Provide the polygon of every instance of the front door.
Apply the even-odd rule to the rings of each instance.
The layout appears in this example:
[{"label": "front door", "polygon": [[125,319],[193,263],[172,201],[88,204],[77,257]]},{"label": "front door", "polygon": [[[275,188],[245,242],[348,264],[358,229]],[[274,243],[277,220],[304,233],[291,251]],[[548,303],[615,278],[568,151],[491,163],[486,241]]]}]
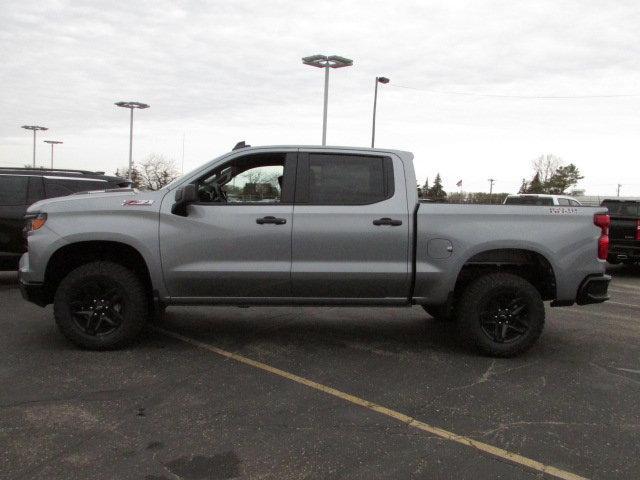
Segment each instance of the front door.
[{"label": "front door", "polygon": [[285,297],[291,296],[291,244],[294,178],[297,153],[255,153],[240,157],[213,169],[195,182],[198,190],[199,201],[187,207],[187,216],[173,215],[171,211],[173,199],[168,195],[163,202],[160,226],[160,243],[164,278],[170,296],[177,298],[246,298]]},{"label": "front door", "polygon": [[294,214],[292,257],[292,280],[294,296],[304,298],[349,299],[361,299],[363,303],[376,302],[401,302],[407,299],[410,283],[409,258],[409,218],[402,161],[392,156],[333,153],[317,153],[311,152],[300,154]]}]

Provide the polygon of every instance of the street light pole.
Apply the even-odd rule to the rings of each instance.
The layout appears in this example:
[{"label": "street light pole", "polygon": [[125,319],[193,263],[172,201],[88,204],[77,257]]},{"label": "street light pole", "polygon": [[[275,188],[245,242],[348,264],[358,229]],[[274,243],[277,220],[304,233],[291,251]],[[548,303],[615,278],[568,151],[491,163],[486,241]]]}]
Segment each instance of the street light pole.
[{"label": "street light pole", "polygon": [[60,141],[48,140],[44,140],[44,143],[50,144],[51,146],[51,153],[50,168],[53,169],[54,147],[54,145],[58,144],[62,144],[64,142]]},{"label": "street light pole", "polygon": [[371,148],[374,148],[375,140],[376,115],[377,103],[378,83],[387,84],[390,80],[385,77],[375,77],[374,103],[373,108],[372,131],[372,135]]},{"label": "street light pole", "polygon": [[21,128],[34,131],[33,132],[33,168],[37,167],[36,166],[36,132],[39,130],[44,131],[49,130],[47,129],[49,128],[35,125],[23,125]]},{"label": "street light pole", "polygon": [[325,66],[324,93],[323,118],[322,146],[326,145],[327,120],[328,110],[328,98],[329,76],[329,68]]},{"label": "street light pole", "polygon": [[327,118],[328,102],[329,68],[339,68],[351,66],[353,64],[353,60],[334,55],[330,56],[320,55],[314,55],[312,56],[302,58],[303,64],[325,69],[324,90],[323,126],[322,139],[322,146],[326,145]]},{"label": "street light pole", "polygon": [[128,102],[121,101],[115,103],[116,106],[130,109],[130,133],[129,156],[128,180],[132,181],[132,172],[133,168],[132,153],[133,131],[133,109],[144,109],[149,108],[150,105],[139,102],[128,101]]},{"label": "street light pole", "polygon": [[622,184],[618,184],[617,187],[617,197],[621,196],[620,195],[620,189],[622,186]]}]

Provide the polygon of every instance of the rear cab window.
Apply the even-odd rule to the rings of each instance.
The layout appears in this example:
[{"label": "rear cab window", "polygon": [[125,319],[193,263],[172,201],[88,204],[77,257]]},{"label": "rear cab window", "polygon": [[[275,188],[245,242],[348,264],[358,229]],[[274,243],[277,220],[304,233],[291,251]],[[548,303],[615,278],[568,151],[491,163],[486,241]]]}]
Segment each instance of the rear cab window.
[{"label": "rear cab window", "polygon": [[394,192],[393,166],[391,158],[380,156],[316,153],[305,154],[299,167],[298,184],[296,188],[296,202],[312,205],[364,205],[377,203],[392,197]]}]

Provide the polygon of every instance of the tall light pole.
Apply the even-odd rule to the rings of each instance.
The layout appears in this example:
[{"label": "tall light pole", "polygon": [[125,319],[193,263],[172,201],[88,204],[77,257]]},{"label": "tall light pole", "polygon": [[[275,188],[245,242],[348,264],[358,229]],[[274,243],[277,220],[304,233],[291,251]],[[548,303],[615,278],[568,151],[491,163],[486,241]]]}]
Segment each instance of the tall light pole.
[{"label": "tall light pole", "polygon": [[23,125],[21,128],[34,131],[33,132],[33,168],[37,167],[36,166],[36,132],[40,130],[45,131],[49,129],[46,127],[39,126],[33,125]]},{"label": "tall light pole", "polygon": [[491,178],[488,179],[488,180],[490,184],[489,201],[490,204],[492,204],[492,196],[493,186],[495,182],[495,179]]},{"label": "tall light pole", "polygon": [[617,187],[617,197],[621,196],[620,195],[620,190],[622,186],[622,184],[618,184]]},{"label": "tall light pole", "polygon": [[51,155],[50,168],[53,169],[54,147],[54,145],[58,144],[62,144],[64,142],[60,141],[48,140],[44,140],[44,143],[50,144],[51,146]]},{"label": "tall light pole", "polygon": [[320,55],[315,55],[302,58],[302,62],[307,65],[325,69],[324,98],[323,123],[322,146],[326,145],[327,116],[328,102],[328,94],[329,72],[329,68],[339,68],[351,66],[353,64],[353,60],[334,55],[330,56]]},{"label": "tall light pole", "polygon": [[383,77],[376,77],[375,80],[374,103],[373,108],[372,133],[371,148],[374,148],[375,140],[376,115],[377,101],[378,85],[379,83],[386,84],[390,82],[389,78]]},{"label": "tall light pole", "polygon": [[133,113],[134,109],[144,109],[149,108],[150,105],[139,102],[128,101],[128,102],[123,101],[114,103],[116,106],[130,109],[130,134],[129,157],[128,180],[131,181],[132,179],[132,171],[133,167],[132,156],[133,122]]}]

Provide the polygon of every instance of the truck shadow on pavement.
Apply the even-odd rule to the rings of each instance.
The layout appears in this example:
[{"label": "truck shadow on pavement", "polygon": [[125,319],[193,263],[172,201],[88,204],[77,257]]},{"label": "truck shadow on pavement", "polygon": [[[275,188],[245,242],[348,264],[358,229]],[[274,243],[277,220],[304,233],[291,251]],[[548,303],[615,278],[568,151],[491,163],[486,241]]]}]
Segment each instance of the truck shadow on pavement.
[{"label": "truck shadow on pavement", "polygon": [[[394,356],[426,352],[475,353],[458,339],[455,325],[448,322],[435,320],[418,308],[408,309],[326,308],[258,308],[245,310],[222,308],[197,309],[183,308],[169,308],[159,327],[181,334],[198,341],[233,351],[244,350],[279,353],[292,349],[303,350],[307,353],[323,353],[347,349],[360,350],[382,356]],[[143,343],[155,336],[152,328]]]},{"label": "truck shadow on pavement", "polygon": [[[607,273],[612,276],[616,278],[640,278],[640,264],[626,265],[621,264],[615,265],[607,264]],[[640,288],[640,283],[638,285]]]}]

